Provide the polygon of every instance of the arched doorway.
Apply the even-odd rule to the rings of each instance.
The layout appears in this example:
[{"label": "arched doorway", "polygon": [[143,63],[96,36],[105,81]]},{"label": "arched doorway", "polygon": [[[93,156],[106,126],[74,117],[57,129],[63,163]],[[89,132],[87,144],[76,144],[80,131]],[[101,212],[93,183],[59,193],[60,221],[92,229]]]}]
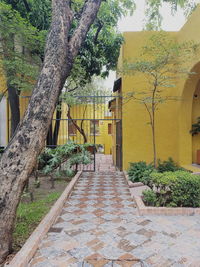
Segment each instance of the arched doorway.
[{"label": "arched doorway", "polygon": [[[197,84],[196,89],[193,96],[192,114],[192,124],[196,123],[197,122],[197,118],[200,117],[200,79]],[[197,163],[197,150],[200,150],[200,134],[198,134],[193,136],[192,137],[192,163]]]},{"label": "arched doorway", "polygon": [[[198,102],[200,105],[200,62],[197,62],[191,69],[192,74],[190,75],[182,85],[182,91],[180,95],[181,97],[179,113],[179,165],[186,165],[191,164],[196,161],[195,151],[197,147],[198,139],[197,140],[191,135],[190,131],[195,120],[198,112],[200,116],[200,106],[198,111]],[[195,94],[199,94],[199,98],[198,96],[195,100]]]}]

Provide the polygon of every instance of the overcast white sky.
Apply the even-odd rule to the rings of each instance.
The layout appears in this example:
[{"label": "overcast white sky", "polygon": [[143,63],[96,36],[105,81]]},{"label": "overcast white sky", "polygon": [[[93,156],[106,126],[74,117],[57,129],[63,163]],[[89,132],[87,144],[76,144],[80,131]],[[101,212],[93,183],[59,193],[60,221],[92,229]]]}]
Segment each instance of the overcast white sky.
[{"label": "overcast white sky", "polygon": [[[145,0],[135,0],[137,7],[133,15],[133,16],[126,17],[120,20],[118,27],[121,32],[128,31],[141,31],[143,28],[144,24],[145,12],[144,14],[145,8]],[[169,4],[163,4],[161,11],[162,17],[163,15],[162,29],[168,31],[179,31],[186,21],[186,19],[184,15],[182,10],[180,8],[178,11],[174,16],[172,16]],[[111,89],[113,85],[113,83],[115,79],[115,72],[111,72],[109,78],[105,80],[104,84],[107,88]]]},{"label": "overcast white sky", "polygon": [[[144,22],[145,0],[136,0],[136,5],[137,7],[132,17],[127,17],[123,19],[119,22],[119,30],[122,31],[139,31],[143,30]],[[164,3],[160,11],[163,17],[162,29],[168,31],[177,31],[182,27],[185,22],[185,17],[182,10],[180,8],[174,17],[171,14],[170,5],[166,3]]]}]

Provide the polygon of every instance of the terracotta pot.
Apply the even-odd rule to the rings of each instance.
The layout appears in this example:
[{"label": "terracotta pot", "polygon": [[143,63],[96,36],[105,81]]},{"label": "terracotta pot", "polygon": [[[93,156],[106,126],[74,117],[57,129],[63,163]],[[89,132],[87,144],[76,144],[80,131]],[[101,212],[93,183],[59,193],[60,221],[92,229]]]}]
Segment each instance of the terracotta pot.
[{"label": "terracotta pot", "polygon": [[87,150],[88,151],[92,154],[94,154],[95,151],[96,153],[96,149],[95,145],[90,145],[92,146],[89,146],[86,148]]}]

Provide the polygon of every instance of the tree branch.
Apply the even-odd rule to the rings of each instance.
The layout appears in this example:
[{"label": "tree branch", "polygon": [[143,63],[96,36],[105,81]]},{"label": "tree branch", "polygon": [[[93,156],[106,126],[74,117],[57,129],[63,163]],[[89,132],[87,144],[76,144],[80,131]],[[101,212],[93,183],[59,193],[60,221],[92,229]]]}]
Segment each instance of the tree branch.
[{"label": "tree branch", "polygon": [[70,107],[69,107],[67,115],[69,120],[72,122],[75,127],[83,137],[84,141],[84,143],[87,143],[87,138],[83,129],[79,127],[77,123],[76,123],[71,116],[70,111]]},{"label": "tree branch", "polygon": [[94,21],[96,17],[98,10],[102,1],[100,0],[86,0],[84,5],[82,13],[79,24],[71,38],[69,42],[69,48],[71,53],[69,53],[71,57],[71,60],[73,60],[78,53],[80,47],[86,36],[88,31],[89,31],[91,25]]},{"label": "tree branch", "polygon": [[151,127],[153,126],[153,122],[152,115],[147,104],[144,102],[143,103],[149,115],[150,119]]},{"label": "tree branch", "polygon": [[103,27],[103,22],[102,24],[99,20],[99,25],[96,32],[94,39],[94,43],[97,44],[97,42],[99,34]]}]

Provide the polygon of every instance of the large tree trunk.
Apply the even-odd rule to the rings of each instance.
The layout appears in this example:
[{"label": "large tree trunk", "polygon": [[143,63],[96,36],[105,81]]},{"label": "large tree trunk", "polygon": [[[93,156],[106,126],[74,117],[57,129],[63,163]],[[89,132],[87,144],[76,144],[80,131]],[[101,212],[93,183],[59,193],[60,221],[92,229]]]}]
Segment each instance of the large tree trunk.
[{"label": "large tree trunk", "polygon": [[70,39],[69,37],[69,31],[72,19],[72,12],[69,7],[70,1],[64,0],[53,0],[53,14],[51,27],[47,42],[44,63],[38,81],[32,95],[26,112],[23,119],[20,123],[18,129],[1,158],[0,165],[0,262],[2,262],[11,250],[12,240],[12,234],[17,206],[18,206],[24,185],[36,162],[37,157],[43,147],[59,95],[67,77],[68,77],[72,67],[74,58],[75,58],[85,38],[90,26],[93,22],[100,6],[101,0],[86,0],[84,6],[79,24]]}]

